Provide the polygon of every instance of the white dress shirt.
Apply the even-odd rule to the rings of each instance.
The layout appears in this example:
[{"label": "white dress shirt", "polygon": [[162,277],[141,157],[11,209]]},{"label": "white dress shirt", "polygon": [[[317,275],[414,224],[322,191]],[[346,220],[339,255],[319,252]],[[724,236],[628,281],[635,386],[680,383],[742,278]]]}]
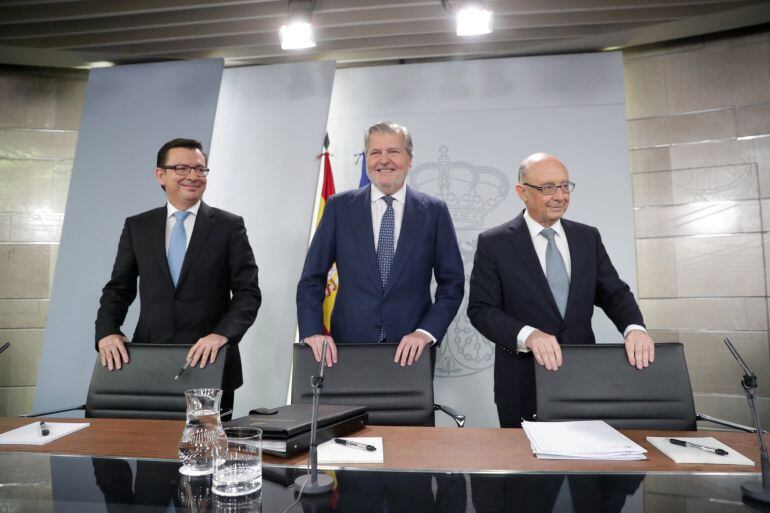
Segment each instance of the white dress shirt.
[{"label": "white dress shirt", "polygon": [[[546,269],[546,253],[548,241],[540,232],[546,228],[532,218],[525,209],[523,216],[530,234],[539,261],[543,271],[547,276]],[[554,241],[564,261],[568,275],[571,280],[571,259],[568,242],[562,225],[560,220],[557,220],[551,227],[556,233]],[[525,345],[526,340],[537,328],[529,326],[524,326],[517,335],[516,339],[518,352],[527,352],[531,351]],[[646,331],[644,327],[639,325],[631,324],[623,332],[624,339],[630,331],[635,330]]]},{"label": "white dress shirt", "polygon": [[[186,238],[186,248],[189,246],[197,214],[201,201],[199,200],[196,204],[186,210],[191,213],[185,218],[184,223]],[[166,253],[168,253],[171,232],[177,221],[175,214],[179,210],[171,204],[167,202],[167,216],[165,234],[165,245]]]},{"label": "white dress shirt", "polygon": [[[387,204],[382,198],[386,196],[374,183],[371,183],[371,210],[375,250],[376,253],[379,240],[379,235],[382,219],[387,208]],[[394,255],[397,248],[401,228],[404,214],[406,191],[405,184],[400,190],[390,196],[393,198],[392,204],[394,211]],[[419,329],[415,330],[423,333],[430,337],[432,346],[438,341],[431,333],[423,329]]]}]

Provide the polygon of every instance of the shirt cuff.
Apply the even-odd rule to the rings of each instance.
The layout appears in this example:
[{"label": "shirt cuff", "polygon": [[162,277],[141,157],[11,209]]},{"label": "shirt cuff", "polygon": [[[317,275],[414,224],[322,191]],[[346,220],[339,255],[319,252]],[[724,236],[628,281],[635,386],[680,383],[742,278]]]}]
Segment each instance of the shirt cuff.
[{"label": "shirt cuff", "polygon": [[423,329],[419,329],[415,330],[422,333],[426,335],[431,339],[431,343],[430,345],[431,347],[435,345],[437,343],[437,339],[429,332]]},{"label": "shirt cuff", "polygon": [[525,344],[527,338],[537,329],[530,326],[524,326],[519,332],[516,339],[517,344],[517,352],[526,353],[531,351],[527,348]]},{"label": "shirt cuff", "polygon": [[632,330],[639,330],[644,332],[647,333],[647,331],[644,326],[634,324],[630,324],[624,331],[623,334],[624,340]]}]

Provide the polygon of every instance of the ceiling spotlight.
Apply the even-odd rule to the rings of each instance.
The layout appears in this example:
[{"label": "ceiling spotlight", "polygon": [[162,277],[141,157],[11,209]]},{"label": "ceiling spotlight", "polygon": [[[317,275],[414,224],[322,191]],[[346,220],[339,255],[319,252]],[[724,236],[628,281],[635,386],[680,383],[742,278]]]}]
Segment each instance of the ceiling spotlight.
[{"label": "ceiling spotlight", "polygon": [[115,65],[113,62],[107,61],[95,61],[93,62],[89,62],[81,66],[76,67],[79,69],[94,69],[111,67]]},{"label": "ceiling spotlight", "polygon": [[492,32],[492,11],[484,8],[483,4],[479,2],[465,2],[463,6],[457,11],[457,17],[456,32],[457,36],[471,36],[487,34]]},{"label": "ceiling spotlight", "polygon": [[288,16],[287,23],[280,27],[279,35],[282,49],[287,50],[302,49],[315,47],[316,43],[311,22],[313,10],[315,6],[315,0],[288,0]]}]

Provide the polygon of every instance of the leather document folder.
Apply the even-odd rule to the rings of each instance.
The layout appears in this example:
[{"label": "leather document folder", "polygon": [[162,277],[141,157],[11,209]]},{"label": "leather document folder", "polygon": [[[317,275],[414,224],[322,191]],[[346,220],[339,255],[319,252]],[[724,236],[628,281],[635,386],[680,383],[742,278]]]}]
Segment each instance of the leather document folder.
[{"label": "leather document folder", "polygon": [[[224,427],[257,427],[263,430],[263,452],[282,457],[289,457],[309,448],[312,410],[312,404],[292,404],[278,408],[278,413],[271,415],[253,414],[226,422]],[[361,406],[337,405],[323,405],[319,405],[317,439],[317,443],[320,444],[335,437],[347,435],[366,426],[368,419],[367,407]]]}]

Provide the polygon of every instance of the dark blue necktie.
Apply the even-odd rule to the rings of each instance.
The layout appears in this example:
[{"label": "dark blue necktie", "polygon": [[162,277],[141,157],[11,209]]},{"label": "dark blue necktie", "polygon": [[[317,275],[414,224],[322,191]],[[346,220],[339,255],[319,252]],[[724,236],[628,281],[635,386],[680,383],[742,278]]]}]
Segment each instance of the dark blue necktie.
[{"label": "dark blue necktie", "polygon": [[167,256],[169,268],[174,285],[177,286],[186,251],[186,231],[184,225],[184,221],[191,212],[183,211],[175,212],[176,222],[170,234],[169,247]]},{"label": "dark blue necktie", "polygon": [[[394,242],[395,220],[393,205],[393,198],[385,195],[382,199],[386,202],[387,207],[381,221],[377,249],[377,257],[381,280],[382,290],[384,291],[390,278],[390,274],[394,253]],[[380,341],[386,340],[384,325],[380,326]]]},{"label": "dark blue necktie", "polygon": [[393,206],[393,198],[385,195],[382,199],[386,202],[387,206],[386,210],[382,218],[379,233],[377,251],[377,256],[382,286],[384,291],[388,283],[394,254],[394,240],[395,218]]},{"label": "dark blue necktie", "polygon": [[564,317],[566,309],[569,291],[569,277],[564,260],[554,240],[556,233],[552,228],[546,228],[540,232],[548,241],[546,252],[546,277],[560,313]]}]

